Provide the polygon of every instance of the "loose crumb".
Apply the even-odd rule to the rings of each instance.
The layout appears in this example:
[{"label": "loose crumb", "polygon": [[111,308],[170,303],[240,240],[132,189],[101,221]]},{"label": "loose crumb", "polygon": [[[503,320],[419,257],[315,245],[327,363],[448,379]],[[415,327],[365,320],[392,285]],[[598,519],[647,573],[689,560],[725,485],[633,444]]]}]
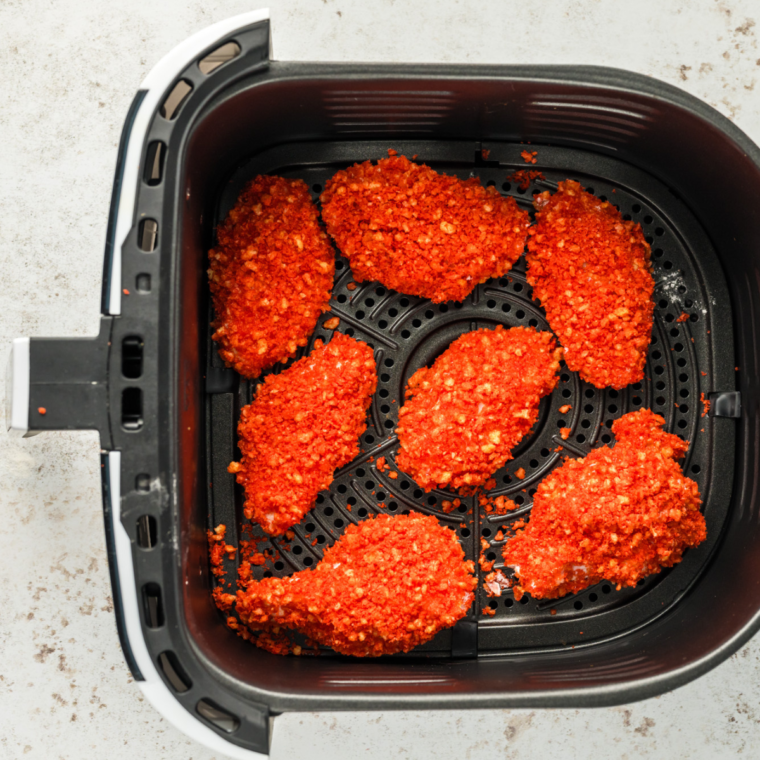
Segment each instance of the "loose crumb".
[{"label": "loose crumb", "polygon": [[545,178],[544,174],[538,170],[534,170],[520,169],[507,176],[506,180],[517,184],[519,190],[526,191],[533,180],[538,179],[544,180]]},{"label": "loose crumb", "polygon": [[711,400],[707,399],[704,393],[700,393],[700,399],[703,405],[703,410],[700,417],[705,417],[709,413],[711,406]]},{"label": "loose crumb", "polygon": [[687,312],[682,312],[678,318],[677,317],[676,322],[684,322],[688,320],[690,316]]},{"label": "loose crumb", "polygon": [[531,164],[537,164],[537,151],[532,151],[523,150],[520,155],[526,163]]},{"label": "loose crumb", "polygon": [[336,330],[340,323],[340,317],[332,317],[324,322],[323,325],[324,328],[330,330]]},{"label": "loose crumb", "polygon": [[47,412],[46,408],[41,406],[37,408],[37,410],[40,415],[45,415]]},{"label": "loose crumb", "polygon": [[567,440],[572,432],[572,429],[568,427],[562,427],[564,428],[560,428],[560,435],[563,440]]},{"label": "loose crumb", "polygon": [[572,407],[569,403],[559,407],[559,412],[564,415],[572,409]]}]

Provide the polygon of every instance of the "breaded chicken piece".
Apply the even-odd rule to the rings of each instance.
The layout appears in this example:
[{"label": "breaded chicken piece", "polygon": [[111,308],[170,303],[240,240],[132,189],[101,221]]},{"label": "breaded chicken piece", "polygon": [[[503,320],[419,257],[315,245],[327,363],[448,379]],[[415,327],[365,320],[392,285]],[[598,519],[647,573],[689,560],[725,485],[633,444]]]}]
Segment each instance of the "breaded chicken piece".
[{"label": "breaded chicken piece", "polygon": [[617,445],[592,450],[584,459],[568,460],[539,484],[535,495],[529,524],[506,543],[503,550],[504,562],[519,576],[514,596],[519,599],[526,591],[534,598],[554,598],[577,592],[604,579],[619,587],[636,585],[638,580],[681,561],[685,549],[698,546],[706,537],[706,523],[700,511],[701,500],[697,484],[683,474],[676,460],[685,455],[689,445],[678,437],[663,431],[664,419],[647,409],[623,415],[612,425]]},{"label": "breaded chicken piece", "polygon": [[556,385],[561,354],[551,333],[520,327],[508,329],[498,325],[495,330],[481,329],[461,336],[437,359],[431,368],[421,368],[410,378],[406,391],[407,401],[400,410],[397,432],[400,443],[396,464],[427,491],[437,487],[472,487],[481,485],[511,458],[511,451],[536,422],[540,398],[550,393]]},{"label": "breaded chicken piece", "polygon": [[549,323],[565,350],[565,360],[569,369],[578,372],[583,379],[599,388],[611,387],[619,389],[642,379],[652,329],[654,280],[651,273],[650,250],[639,224],[624,220],[611,203],[601,201],[583,190],[577,181],[559,182],[559,190],[552,196],[547,191],[535,197],[537,224],[531,228],[528,243],[528,281],[533,287],[533,294],[545,308]]},{"label": "breaded chicken piece", "polygon": [[507,273],[523,251],[529,223],[528,213],[518,207],[514,199],[501,197],[494,187],[484,188],[476,177],[465,180],[438,173],[424,164],[416,164],[401,156],[392,156],[375,164],[366,161],[339,172],[327,182],[321,197],[323,218],[328,231],[343,254],[349,259],[356,281],[375,280],[399,292],[429,298],[434,302],[461,301],[481,282]]},{"label": "breaded chicken piece", "polygon": [[[324,552],[323,559],[314,567],[285,578],[269,578],[253,582],[237,594],[236,609],[241,619],[251,630],[276,633],[282,628],[297,630],[316,642],[343,654],[371,657],[408,651],[425,642],[466,615],[473,601],[476,582],[473,563],[465,560],[463,551],[453,531],[440,525],[434,517],[413,513],[396,516],[381,515],[348,527],[342,537]],[[279,653],[283,648],[271,648]]]},{"label": "breaded chicken piece", "polygon": [[280,374],[267,376],[258,389],[253,403],[242,408],[238,428],[241,461],[230,464],[229,471],[237,474],[237,481],[246,489],[245,516],[258,522],[269,535],[279,535],[298,522],[313,506],[319,492],[332,484],[334,470],[350,462],[358,453],[358,438],[366,430],[366,414],[377,380],[373,351],[368,345],[343,334],[336,334],[326,346],[317,340],[310,355],[301,359]]},{"label": "breaded chicken piece", "polygon": [[264,370],[295,355],[298,347],[305,345],[330,297],[335,268],[334,253],[326,235],[319,226],[317,210],[303,181],[260,175],[245,187],[235,206],[217,230],[218,243],[209,253],[210,265],[208,272],[215,313],[213,339],[220,344],[219,352],[226,365],[233,368],[245,377],[256,378]]}]

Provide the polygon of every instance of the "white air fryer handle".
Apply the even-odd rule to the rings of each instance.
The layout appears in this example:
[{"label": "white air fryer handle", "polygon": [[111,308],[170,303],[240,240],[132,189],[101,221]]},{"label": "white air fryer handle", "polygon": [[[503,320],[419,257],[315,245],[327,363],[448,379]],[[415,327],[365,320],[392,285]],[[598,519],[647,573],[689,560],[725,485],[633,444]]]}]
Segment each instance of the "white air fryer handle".
[{"label": "white air fryer handle", "polygon": [[134,223],[134,212],[137,188],[140,181],[140,165],[144,143],[154,115],[181,73],[205,53],[224,43],[237,32],[255,23],[268,20],[270,15],[268,7],[232,17],[200,31],[177,46],[156,64],[139,88],[146,93],[134,118],[124,161],[123,176],[116,217],[112,265],[107,307],[107,314],[121,315],[122,279],[122,246]]},{"label": "white air fryer handle", "polygon": [[22,337],[13,340],[11,349],[6,368],[6,394],[5,398],[6,414],[6,425],[10,436],[22,437],[36,433],[29,433],[30,364],[30,338]]}]

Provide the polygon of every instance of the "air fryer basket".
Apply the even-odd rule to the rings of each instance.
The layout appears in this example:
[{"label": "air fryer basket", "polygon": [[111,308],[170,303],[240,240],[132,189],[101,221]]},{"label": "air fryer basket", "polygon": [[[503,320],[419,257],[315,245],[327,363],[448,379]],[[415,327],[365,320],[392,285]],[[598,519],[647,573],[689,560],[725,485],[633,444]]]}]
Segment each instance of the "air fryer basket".
[{"label": "air fryer basket", "polygon": [[[28,430],[92,427],[102,432],[106,532],[120,635],[129,666],[151,701],[188,733],[239,758],[267,750],[273,716],[285,710],[610,705],[658,694],[698,676],[735,651],[760,625],[760,587],[748,580],[760,573],[758,378],[760,374],[760,222],[753,201],[760,193],[760,150],[710,107],[674,88],[628,72],[588,67],[309,64],[269,61],[269,22],[253,17],[228,23],[181,49],[137,95],[124,129],[109,227],[101,336],[88,340],[19,339],[13,349],[14,428]],[[358,460],[343,468],[289,541],[267,538],[272,557],[259,573],[285,574],[313,565],[347,525],[371,513],[421,510],[456,528],[468,556],[500,560],[497,529],[528,513],[535,485],[560,461],[559,444],[574,456],[610,441],[610,422],[629,411],[647,406],[665,417],[669,429],[692,442],[683,469],[700,484],[709,539],[672,569],[619,593],[605,583],[557,601],[516,603],[509,593],[492,601],[480,591],[470,617],[411,654],[367,662],[338,656],[276,657],[236,637],[213,604],[205,530],[223,522],[234,544],[241,524],[241,494],[225,467],[235,456],[235,427],[240,406],[249,402],[255,386],[223,367],[210,339],[206,260],[215,230],[246,181],[261,172],[305,179],[315,197],[335,170],[360,160],[381,158],[392,148],[459,177],[477,176],[530,209],[533,194],[572,177],[640,223],[652,246],[656,289],[655,329],[644,381],[621,391],[597,391],[563,367],[559,387],[542,405],[538,423],[497,476],[497,490],[521,504],[509,517],[483,514],[472,498],[448,515],[441,508],[447,492],[424,494],[402,472],[395,482],[375,468],[381,454],[394,466],[396,417],[406,379],[466,330],[499,324],[547,327],[543,310],[532,301],[522,259],[507,277],[482,284],[461,304],[436,305],[365,282],[351,291],[348,263],[339,257],[330,316],[340,316],[340,329],[373,345],[380,379]],[[526,166],[519,155],[529,142],[543,176],[523,191],[507,176]],[[239,55],[206,74],[197,62],[230,40],[240,47]],[[319,325],[306,349],[331,333]],[[559,426],[573,429],[567,442],[558,437]]]}]

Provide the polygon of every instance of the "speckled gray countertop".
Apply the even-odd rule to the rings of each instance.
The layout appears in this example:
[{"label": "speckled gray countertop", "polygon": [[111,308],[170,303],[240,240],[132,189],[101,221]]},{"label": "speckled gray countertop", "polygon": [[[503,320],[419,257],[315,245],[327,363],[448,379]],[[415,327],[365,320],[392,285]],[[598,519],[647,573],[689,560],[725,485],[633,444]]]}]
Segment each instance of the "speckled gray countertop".
[{"label": "speckled gray countertop", "polygon": [[[175,45],[203,26],[256,7],[242,0],[164,0],[160,2],[77,0],[4,0],[0,12],[0,348],[19,335],[85,335],[97,333],[103,247],[117,145],[124,117],[135,90],[152,65]],[[103,534],[97,435],[52,433],[25,440],[10,439],[0,432],[0,524],[4,529],[0,577],[0,759],[208,760],[221,757],[190,741],[164,721],[142,697],[122,659],[115,628]],[[279,59],[601,64],[630,69],[668,81],[709,102],[760,143],[760,3],[756,0],[635,0],[576,0],[571,2],[344,0],[271,0],[274,52]],[[754,758],[760,756],[760,641],[754,640],[716,670],[675,692],[645,702],[609,709],[286,715],[278,719],[271,757],[385,760],[396,758],[561,760]]]}]

